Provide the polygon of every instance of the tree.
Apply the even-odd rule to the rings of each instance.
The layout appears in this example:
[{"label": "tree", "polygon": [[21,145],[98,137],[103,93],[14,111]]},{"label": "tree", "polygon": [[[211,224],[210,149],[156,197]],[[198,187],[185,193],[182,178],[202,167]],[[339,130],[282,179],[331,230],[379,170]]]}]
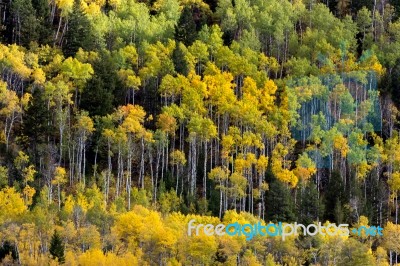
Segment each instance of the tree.
[{"label": "tree", "polygon": [[191,57],[186,47],[182,42],[178,42],[173,52],[172,57],[175,69],[176,72],[184,75],[187,76],[189,72],[192,67],[190,62]]},{"label": "tree", "polygon": [[349,0],[338,0],[337,3],[337,7],[338,13],[339,13],[341,17],[343,17],[347,14],[350,2]]},{"label": "tree", "polygon": [[46,143],[49,136],[53,135],[53,125],[51,122],[51,114],[48,110],[48,102],[46,99],[44,90],[37,89],[32,93],[32,98],[22,116],[23,123],[21,126],[21,146],[26,150],[30,151],[31,158],[35,165],[38,165],[40,162],[40,148],[42,144]]},{"label": "tree", "polygon": [[185,6],[182,12],[178,22],[176,26],[175,27],[175,38],[176,40],[181,42],[185,45],[188,46],[192,44],[195,40],[197,36],[196,27],[191,8],[189,6]]},{"label": "tree", "polygon": [[299,156],[298,160],[296,162],[296,168],[294,171],[295,175],[303,182],[307,182],[312,175],[316,173],[317,169],[315,163],[309,158],[307,153],[303,153],[303,154]]},{"label": "tree", "polygon": [[267,219],[274,221],[291,222],[295,217],[293,211],[293,204],[289,189],[280,181],[277,180],[269,184],[269,190],[267,193],[267,204],[266,208],[267,214]]},{"label": "tree", "polygon": [[34,165],[28,165],[29,161],[29,156],[22,151],[20,151],[14,161],[14,164],[16,168],[19,172],[23,178],[23,185],[26,187],[28,184],[28,182],[34,181],[34,176],[36,172]]},{"label": "tree", "polygon": [[6,256],[10,256],[11,254],[11,258],[15,261],[17,261],[19,258],[19,254],[17,248],[9,241],[5,241],[0,248],[0,261],[4,263],[5,261]]},{"label": "tree", "polygon": [[10,15],[8,23],[6,23],[6,32],[9,34],[5,34],[5,37],[8,37],[8,43],[15,43],[27,46],[32,41],[37,41],[39,36],[38,29],[39,24],[37,19],[35,10],[32,5],[32,1],[26,0],[11,1]]},{"label": "tree", "polygon": [[393,265],[393,252],[397,253],[396,254],[400,253],[400,225],[394,224],[392,222],[388,222],[385,227],[383,231],[383,235],[384,237],[383,242],[384,246],[390,253],[390,265]]},{"label": "tree", "polygon": [[50,21],[51,17],[50,9],[50,5],[44,0],[32,0],[32,5],[36,12],[35,12],[37,23],[37,28],[38,40],[40,44],[50,44],[53,40],[52,32],[48,30],[52,25]]},{"label": "tree", "polygon": [[197,67],[196,68],[196,74],[199,75],[201,74],[202,65],[202,61],[203,62],[208,59],[209,54],[208,52],[207,45],[200,41],[196,40],[197,41],[194,41],[192,45],[188,47],[189,52],[194,56]]},{"label": "tree", "polygon": [[87,112],[83,111],[77,116],[76,126],[75,124],[76,130],[76,143],[77,141],[76,150],[76,159],[75,164],[76,170],[70,175],[76,174],[76,177],[79,182],[83,182],[84,187],[86,183],[85,172],[86,174],[86,147],[87,141],[89,137],[95,130],[93,120],[88,116]]},{"label": "tree", "polygon": [[360,32],[362,33],[362,41],[361,39],[363,49],[369,48],[371,44],[372,40],[371,30],[372,22],[372,15],[371,11],[364,6],[363,8],[358,11],[356,21],[358,27]]},{"label": "tree", "polygon": [[225,197],[224,196],[227,192],[227,181],[229,177],[229,170],[225,168],[221,167],[216,167],[211,170],[208,175],[208,178],[213,181],[219,183],[215,188],[220,190],[219,209],[219,218],[222,218],[222,213],[226,210],[222,207],[224,206],[223,201]]},{"label": "tree", "polygon": [[71,14],[69,15],[67,27],[68,29],[66,33],[64,38],[62,38],[62,46],[65,57],[74,56],[78,52],[79,48],[85,47],[84,48],[89,51],[94,50],[95,46],[95,42],[92,30],[92,26],[88,19],[82,11],[80,7],[80,0],[74,0]]},{"label": "tree", "polygon": [[325,194],[325,207],[326,205],[324,219],[331,221],[335,221],[339,223],[342,222],[343,215],[342,211],[342,207],[345,203],[344,187],[342,179],[340,175],[337,171],[333,171],[331,175]]},{"label": "tree", "polygon": [[[110,70],[110,79],[105,79],[105,77],[99,75],[99,71],[95,69],[95,74],[87,83],[82,93],[81,97],[80,106],[87,110],[91,116],[100,115],[105,115],[111,113],[113,109],[114,98],[116,98],[113,93],[116,86],[116,82],[114,77],[112,77],[112,70]],[[100,62],[96,62],[95,66],[101,64],[102,59],[98,61]],[[103,67],[107,67],[108,64],[104,64]]]},{"label": "tree", "polygon": [[297,204],[298,210],[298,218],[302,224],[310,224],[315,221],[322,220],[322,216],[324,212],[323,200],[320,196],[317,189],[316,185],[312,182],[307,182],[302,188],[299,193],[300,195],[297,201],[298,205]]},{"label": "tree", "polygon": [[56,167],[54,174],[54,178],[52,182],[52,184],[57,185],[58,193],[58,203],[59,211],[61,208],[61,195],[60,186],[66,183],[67,182],[66,175],[66,170],[62,167],[58,167],[60,166]]},{"label": "tree", "polygon": [[3,133],[7,151],[8,149],[12,130],[14,126],[18,121],[22,112],[21,106],[20,104],[20,100],[17,95],[16,92],[8,89],[6,83],[0,80],[0,106],[3,106],[0,109],[0,117],[4,117],[4,121],[2,118],[3,126]]},{"label": "tree", "polygon": [[55,230],[50,242],[50,245],[49,252],[54,260],[56,258],[59,263],[63,263],[65,261],[64,252],[64,246],[61,237],[57,231],[58,230]]},{"label": "tree", "polygon": [[1,190],[0,191],[0,225],[7,221],[15,219],[15,218],[21,214],[26,211],[27,208],[20,193],[16,192],[14,188],[7,187]]},{"label": "tree", "polygon": [[[178,193],[178,188],[180,176],[180,174],[182,171],[183,166],[186,164],[187,160],[186,160],[184,152],[183,152],[179,150],[175,150],[171,152],[170,157],[171,158],[170,163],[172,166],[176,166],[176,185],[175,192]],[[182,183],[182,188],[183,186],[183,184]],[[183,180],[181,182],[183,183]]]}]

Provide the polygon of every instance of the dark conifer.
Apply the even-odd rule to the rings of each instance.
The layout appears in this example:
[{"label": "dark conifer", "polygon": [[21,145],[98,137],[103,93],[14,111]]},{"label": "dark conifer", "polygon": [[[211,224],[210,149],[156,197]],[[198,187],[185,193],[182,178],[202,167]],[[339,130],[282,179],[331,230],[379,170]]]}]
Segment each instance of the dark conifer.
[{"label": "dark conifer", "polygon": [[53,235],[51,240],[49,252],[53,258],[58,260],[58,262],[62,263],[65,261],[64,252],[64,246],[61,238],[57,231],[55,231]]}]

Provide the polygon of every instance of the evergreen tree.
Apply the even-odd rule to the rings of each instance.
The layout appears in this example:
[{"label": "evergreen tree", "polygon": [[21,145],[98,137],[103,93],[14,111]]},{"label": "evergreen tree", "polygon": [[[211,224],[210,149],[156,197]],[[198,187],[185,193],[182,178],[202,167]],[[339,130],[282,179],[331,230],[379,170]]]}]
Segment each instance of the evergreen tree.
[{"label": "evergreen tree", "polygon": [[197,36],[196,27],[196,23],[195,23],[191,9],[189,7],[185,7],[182,12],[178,22],[177,26],[175,26],[175,38],[177,41],[181,41],[183,43],[187,46],[189,46],[195,41]]},{"label": "evergreen tree", "polygon": [[283,222],[290,222],[295,220],[295,215],[293,211],[293,205],[292,198],[290,194],[290,190],[281,182],[276,180],[271,183],[269,188],[266,208],[267,212],[267,220]]},{"label": "evergreen tree", "polygon": [[18,43],[16,44],[27,46],[30,42],[38,40],[38,21],[36,17],[35,11],[30,0],[16,0],[10,2],[9,10],[5,9],[4,12],[5,23],[5,27],[1,27],[5,32],[1,34],[7,43]]},{"label": "evergreen tree", "polygon": [[91,116],[108,114],[112,112],[113,108],[124,103],[125,96],[122,92],[122,90],[118,91],[115,89],[122,87],[118,78],[116,65],[113,61],[111,53],[102,53],[100,57],[92,64],[94,69],[94,75],[91,80],[88,81],[81,95],[80,107],[88,111]]},{"label": "evergreen tree", "polygon": [[320,198],[318,198],[318,192],[316,186],[313,182],[309,182],[305,187],[300,189],[297,193],[299,194],[299,201],[298,206],[299,210],[298,214],[299,222],[305,224],[309,224],[320,219],[323,213],[323,209],[324,207],[322,203]]},{"label": "evergreen tree", "polygon": [[75,55],[78,50],[83,47],[87,51],[94,50],[95,42],[94,36],[92,32],[92,27],[89,20],[82,11],[80,7],[80,0],[76,0],[74,4],[73,11],[70,16],[68,22],[68,27],[67,32],[63,41],[62,47],[64,54],[66,58]]},{"label": "evergreen tree", "polygon": [[32,99],[29,103],[26,110],[23,115],[22,118],[24,122],[21,126],[20,143],[24,148],[26,150],[30,151],[33,160],[36,164],[40,164],[40,156],[39,156],[41,144],[46,143],[47,139],[52,133],[54,129],[50,122],[50,114],[47,109],[47,103],[44,98],[43,91],[40,89],[35,89],[32,95]]},{"label": "evergreen tree", "polygon": [[54,260],[55,259],[57,258],[60,263],[62,263],[65,261],[64,252],[64,245],[63,245],[61,237],[56,230],[55,230],[51,240],[50,247],[49,251]]},{"label": "evergreen tree", "polygon": [[185,59],[185,54],[182,48],[184,48],[184,46],[182,43],[178,43],[178,44],[174,50],[172,56],[172,60],[173,60],[176,72],[177,72],[186,76],[188,74],[189,70],[189,68],[186,60]]},{"label": "evergreen tree", "polygon": [[343,191],[344,191],[342,178],[338,172],[334,171],[331,175],[325,194],[325,206],[326,206],[324,219],[334,222],[339,222],[343,216],[343,207],[345,199]]},{"label": "evergreen tree", "polygon": [[387,77],[382,82],[390,93],[391,93],[394,103],[398,106],[400,106],[400,82],[399,84],[400,78],[400,59],[398,59],[395,66],[391,72],[387,74]]},{"label": "evergreen tree", "polygon": [[38,41],[42,44],[49,44],[52,42],[53,34],[52,30],[52,26],[50,22],[50,8],[47,0],[32,0],[32,5],[33,7],[36,11],[36,17],[38,24],[37,22]]}]

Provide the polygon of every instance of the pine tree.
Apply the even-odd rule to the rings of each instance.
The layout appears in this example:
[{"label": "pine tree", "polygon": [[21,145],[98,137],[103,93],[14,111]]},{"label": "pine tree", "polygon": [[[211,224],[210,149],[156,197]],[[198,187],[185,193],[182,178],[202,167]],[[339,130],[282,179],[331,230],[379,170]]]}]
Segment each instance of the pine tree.
[{"label": "pine tree", "polygon": [[38,40],[40,44],[50,44],[53,40],[53,32],[49,29],[52,29],[52,25],[50,19],[50,7],[47,0],[32,0],[32,5],[35,10],[36,10],[37,28],[38,36]]},{"label": "pine tree", "polygon": [[191,45],[195,40],[197,36],[196,27],[196,23],[195,23],[191,9],[189,7],[185,7],[182,12],[178,22],[178,24],[175,28],[175,40],[180,41],[186,45],[187,46]]},{"label": "pine tree", "polygon": [[27,108],[22,117],[24,122],[21,126],[20,144],[27,150],[30,150],[32,155],[32,159],[35,164],[39,164],[40,158],[39,154],[40,152],[40,145],[46,142],[48,138],[52,136],[52,131],[53,127],[50,123],[50,113],[47,111],[46,106],[47,104],[44,98],[43,93],[39,88],[33,91],[32,97],[32,101],[28,104]]},{"label": "pine tree", "polygon": [[62,263],[65,261],[64,252],[64,245],[63,245],[61,237],[56,230],[55,230],[51,240],[50,247],[49,251],[54,260],[55,259],[57,258],[60,263]]},{"label": "pine tree", "polygon": [[289,188],[282,183],[281,181],[275,180],[270,185],[268,193],[267,205],[266,207],[268,220],[275,221],[290,222],[294,220],[295,216],[293,208],[294,206],[292,201],[292,197],[291,197]]},{"label": "pine tree", "polygon": [[186,51],[182,50],[187,48],[181,43],[178,43],[175,48],[172,55],[172,59],[175,67],[175,71],[186,76],[189,72],[189,66],[186,58],[185,57],[185,52]]},{"label": "pine tree", "polygon": [[79,48],[84,47],[88,51],[93,50],[95,42],[94,36],[92,33],[92,27],[89,20],[82,11],[80,7],[80,0],[76,0],[74,4],[73,11],[70,16],[68,22],[68,29],[62,44],[63,51],[66,58],[70,56],[74,56],[79,49]]},{"label": "pine tree", "polygon": [[342,206],[344,206],[345,198],[343,194],[344,186],[341,175],[337,171],[333,171],[331,176],[324,196],[326,209],[325,210],[325,215],[324,220],[339,222],[336,220],[342,217]]},{"label": "pine tree", "polygon": [[37,30],[39,25],[36,17],[36,13],[34,9],[30,0],[17,0],[15,1],[10,1],[10,16],[9,16],[5,26],[6,26],[5,31],[6,29],[5,38],[8,43],[15,43],[26,46],[32,41],[37,41],[39,36]]}]

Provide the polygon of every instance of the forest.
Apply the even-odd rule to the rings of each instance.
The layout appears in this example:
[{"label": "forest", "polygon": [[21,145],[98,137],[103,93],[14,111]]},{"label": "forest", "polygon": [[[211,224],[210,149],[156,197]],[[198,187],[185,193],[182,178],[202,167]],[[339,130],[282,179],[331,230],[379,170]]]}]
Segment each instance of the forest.
[{"label": "forest", "polygon": [[[399,191],[400,187],[400,2],[395,0],[52,0],[0,0],[0,264],[5,265],[347,265],[397,265],[400,261]],[[286,238],[257,236],[247,241],[245,236],[188,236],[188,222],[193,219],[202,224],[259,223],[349,224],[349,228],[379,226],[383,228],[383,237],[364,234],[300,236]]]}]

